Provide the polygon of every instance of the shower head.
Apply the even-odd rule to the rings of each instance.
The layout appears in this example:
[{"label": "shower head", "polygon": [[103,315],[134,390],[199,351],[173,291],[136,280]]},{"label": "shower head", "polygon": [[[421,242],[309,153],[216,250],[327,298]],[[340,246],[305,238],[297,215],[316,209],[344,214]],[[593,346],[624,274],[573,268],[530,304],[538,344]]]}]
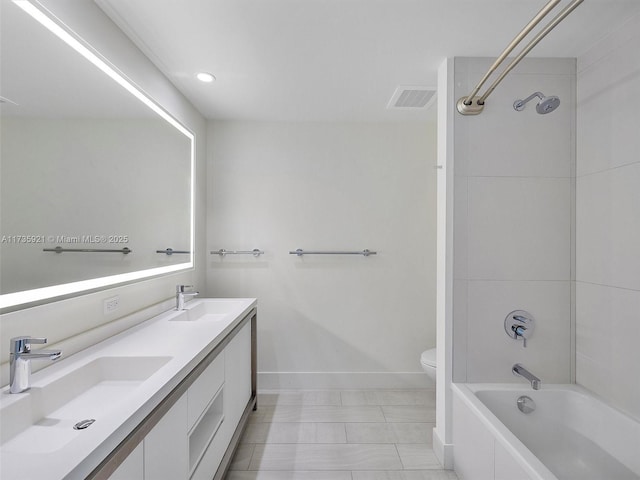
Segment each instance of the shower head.
[{"label": "shower head", "polygon": [[513,105],[514,109],[517,111],[522,111],[525,107],[528,102],[535,97],[541,98],[536,106],[536,111],[540,114],[544,114],[549,113],[555,110],[560,104],[560,99],[556,96],[545,96],[540,92],[536,92],[523,100],[516,100]]}]

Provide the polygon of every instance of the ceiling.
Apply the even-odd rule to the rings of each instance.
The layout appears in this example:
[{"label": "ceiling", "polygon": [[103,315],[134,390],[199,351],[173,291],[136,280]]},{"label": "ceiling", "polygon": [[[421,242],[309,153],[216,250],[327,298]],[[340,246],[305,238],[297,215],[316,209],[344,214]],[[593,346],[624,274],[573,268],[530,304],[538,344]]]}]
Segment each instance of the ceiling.
[{"label": "ceiling", "polygon": [[[387,110],[387,104],[399,85],[436,87],[438,67],[446,56],[498,56],[517,33],[545,4],[546,0],[180,0],[95,0],[101,7],[194,105],[206,118],[272,121],[418,121],[432,119],[435,109]],[[528,56],[576,57],[612,29],[640,11],[640,0],[586,0],[533,50]],[[201,70],[214,74],[218,80],[209,84],[200,83],[193,75]],[[549,19],[570,1],[562,0]]]}]

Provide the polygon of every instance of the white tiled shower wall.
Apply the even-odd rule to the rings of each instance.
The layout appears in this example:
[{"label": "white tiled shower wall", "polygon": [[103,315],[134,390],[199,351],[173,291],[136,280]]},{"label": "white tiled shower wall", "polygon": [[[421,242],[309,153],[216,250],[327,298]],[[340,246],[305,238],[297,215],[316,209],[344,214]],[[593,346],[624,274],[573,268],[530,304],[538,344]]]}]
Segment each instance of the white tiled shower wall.
[{"label": "white tiled shower wall", "polygon": [[[512,382],[511,366],[520,361],[546,383],[567,383],[572,378],[571,300],[573,221],[572,206],[575,163],[574,141],[575,137],[575,59],[530,59],[523,61],[488,99],[483,113],[478,116],[463,116],[455,113],[454,252],[453,354],[454,382]],[[466,95],[491,64],[493,59],[455,58],[455,98]],[[536,320],[535,331],[526,348],[505,334],[503,323],[508,313],[517,309],[528,310]],[[521,112],[514,111],[513,102],[537,91],[561,97],[561,106],[551,114],[538,115],[533,101]]]},{"label": "white tiled shower wall", "polygon": [[637,27],[640,17],[636,16],[596,45],[578,59],[577,94],[577,120],[578,124],[576,198],[576,381],[636,417],[640,419],[640,349],[637,342],[640,337],[640,187],[640,125],[636,101],[640,79],[640,32]]}]

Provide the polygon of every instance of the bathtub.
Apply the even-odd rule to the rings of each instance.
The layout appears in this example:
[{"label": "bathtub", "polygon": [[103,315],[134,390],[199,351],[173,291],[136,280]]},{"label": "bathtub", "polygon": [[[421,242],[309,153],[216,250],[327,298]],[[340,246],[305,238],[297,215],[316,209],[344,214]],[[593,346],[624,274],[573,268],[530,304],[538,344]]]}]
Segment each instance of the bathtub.
[{"label": "bathtub", "polygon": [[[453,384],[453,431],[454,467],[460,478],[466,480],[633,480],[640,480],[640,422],[618,411],[577,385],[543,385],[537,392],[523,384]],[[526,411],[533,407],[533,411],[524,414],[518,407],[517,402],[522,395],[530,398],[521,400],[521,408]]]}]

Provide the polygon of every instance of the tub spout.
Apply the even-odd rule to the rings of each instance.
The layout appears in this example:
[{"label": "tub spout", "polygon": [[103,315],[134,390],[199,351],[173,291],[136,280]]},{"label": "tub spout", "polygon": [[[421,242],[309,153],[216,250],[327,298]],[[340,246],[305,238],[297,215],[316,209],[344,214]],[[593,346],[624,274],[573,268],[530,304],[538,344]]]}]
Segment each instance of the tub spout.
[{"label": "tub spout", "polygon": [[531,383],[531,386],[534,390],[538,390],[540,387],[541,380],[530,372],[524,367],[520,364],[515,364],[512,368],[512,373],[517,376],[523,377],[524,378]]}]

